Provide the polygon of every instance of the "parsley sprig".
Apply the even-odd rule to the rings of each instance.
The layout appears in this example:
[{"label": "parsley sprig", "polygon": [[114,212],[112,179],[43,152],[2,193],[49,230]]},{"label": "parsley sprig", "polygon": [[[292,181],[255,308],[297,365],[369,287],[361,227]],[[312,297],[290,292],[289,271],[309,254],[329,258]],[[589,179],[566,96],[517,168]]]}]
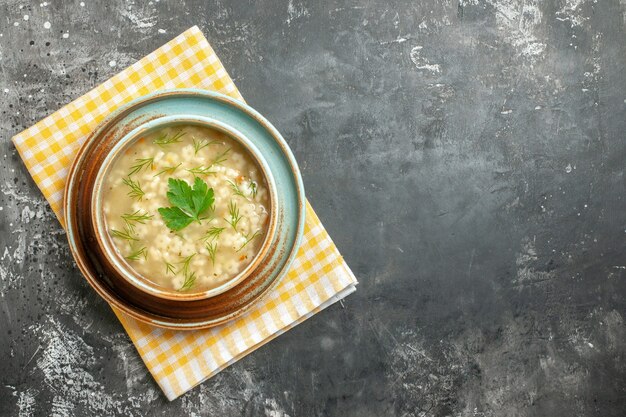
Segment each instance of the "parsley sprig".
[{"label": "parsley sprig", "polygon": [[166,195],[172,207],[162,207],[158,209],[167,227],[174,231],[179,231],[195,221],[199,222],[209,217],[204,215],[210,208],[214,201],[214,193],[212,188],[208,188],[207,184],[201,179],[196,177],[192,188],[185,180],[169,178],[168,183],[168,191]]}]

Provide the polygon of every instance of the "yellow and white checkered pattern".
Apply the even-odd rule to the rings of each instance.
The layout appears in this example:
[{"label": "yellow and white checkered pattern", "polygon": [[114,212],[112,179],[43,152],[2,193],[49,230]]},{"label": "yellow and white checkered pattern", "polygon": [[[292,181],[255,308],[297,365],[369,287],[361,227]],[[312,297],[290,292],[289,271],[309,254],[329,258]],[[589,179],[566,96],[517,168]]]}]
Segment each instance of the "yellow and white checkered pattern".
[{"label": "yellow and white checkered pattern", "polygon": [[[285,277],[269,295],[242,317],[212,329],[191,331],[174,331],[157,328],[138,321],[119,311],[114,310],[150,371],[168,398],[172,400],[269,341],[354,291],[357,281],[307,201],[304,238],[294,263]],[[99,122],[108,114],[129,101],[156,90],[175,88],[199,88],[221,92],[239,100],[243,99],[213,50],[198,28],[193,27],[99,86],[28,129],[13,137],[13,141],[31,175],[63,225],[62,200],[68,169],[79,147]]]}]

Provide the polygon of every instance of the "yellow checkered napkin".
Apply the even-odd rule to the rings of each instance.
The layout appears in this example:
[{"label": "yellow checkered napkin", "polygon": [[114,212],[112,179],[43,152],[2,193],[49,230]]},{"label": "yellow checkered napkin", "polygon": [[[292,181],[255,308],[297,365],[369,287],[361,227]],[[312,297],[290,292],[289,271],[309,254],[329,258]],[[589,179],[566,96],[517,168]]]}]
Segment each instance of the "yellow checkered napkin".
[{"label": "yellow checkered napkin", "polygon": [[[192,331],[174,331],[157,328],[138,321],[114,309],[148,368],[168,398],[172,400],[292,327],[354,291],[357,281],[341,256],[311,207],[307,201],[305,229],[303,243],[289,272],[269,295],[242,317],[213,329]],[[236,87],[207,41],[197,27],[193,27],[104,83],[13,138],[14,143],[31,175],[63,225],[62,200],[68,169],[79,147],[94,128],[106,115],[131,100],[159,89],[191,87],[217,91],[238,99],[243,100]]]}]

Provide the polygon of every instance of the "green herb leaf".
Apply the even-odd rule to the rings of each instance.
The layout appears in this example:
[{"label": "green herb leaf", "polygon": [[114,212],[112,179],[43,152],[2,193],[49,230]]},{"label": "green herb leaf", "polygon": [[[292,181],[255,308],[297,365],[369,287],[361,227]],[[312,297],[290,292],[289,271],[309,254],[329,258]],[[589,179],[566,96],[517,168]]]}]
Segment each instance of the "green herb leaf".
[{"label": "green herb leaf", "polygon": [[153,141],[153,143],[163,147],[170,144],[176,143],[180,143],[181,141],[181,137],[185,135],[185,132],[180,132],[180,131],[173,136],[169,136],[165,133],[161,134],[158,138]]},{"label": "green herb leaf", "polygon": [[175,270],[174,265],[166,261],[164,261],[166,268],[166,274],[171,273],[174,275],[176,275],[176,271]]},{"label": "green herb leaf", "polygon": [[126,213],[121,215],[122,220],[124,221],[128,229],[134,232],[135,230],[135,226],[137,223],[144,224],[148,220],[152,219],[153,215],[149,215],[147,212],[143,213],[139,210],[132,213]]},{"label": "green herb leaf", "polygon": [[163,207],[158,209],[168,228],[174,231],[178,231],[187,226],[193,221],[199,221],[207,218],[200,216],[210,208],[214,201],[214,193],[212,188],[208,188],[207,184],[201,179],[196,177],[192,188],[185,180],[169,178],[167,197],[173,207]]},{"label": "green herb leaf", "polygon": [[207,243],[206,242],[206,247],[213,265],[215,264],[216,254],[218,246],[217,242],[209,243],[211,242]]},{"label": "green herb leaf", "polygon": [[245,242],[235,251],[238,252],[244,248],[246,246],[255,238],[260,235],[261,235],[261,231],[259,230],[253,233],[255,234],[242,235],[246,238]]},{"label": "green herb leaf", "polygon": [[128,260],[135,260],[133,261],[139,260],[140,256],[147,260],[148,252],[147,254],[147,249],[146,247],[142,247],[142,248],[135,250],[125,258]]},{"label": "green herb leaf", "polygon": [[215,175],[216,173],[215,171],[211,171],[211,166],[206,167],[202,166],[198,166],[188,169],[187,170],[187,171],[196,175]]},{"label": "green herb leaf", "polygon": [[236,204],[232,199],[229,203],[228,208],[230,219],[224,219],[236,232],[237,230],[237,226],[242,217],[239,212],[239,209]]},{"label": "green herb leaf", "polygon": [[158,209],[158,211],[162,217],[167,227],[172,230],[175,231],[181,230],[193,222],[193,218],[189,216],[178,207],[164,207]]},{"label": "green herb leaf", "polygon": [[212,205],[214,201],[214,197],[213,188],[209,189],[207,184],[202,179],[195,177],[194,184],[192,194],[192,199],[196,215],[196,218],[204,211],[208,209]]},{"label": "green herb leaf", "polygon": [[129,177],[134,174],[139,172],[144,169],[146,169],[149,167],[153,168],[154,166],[154,158],[143,158],[139,159],[135,159],[136,163],[131,167],[131,171],[129,172],[128,177]]},{"label": "green herb leaf", "polygon": [[179,272],[183,272],[183,275],[188,275],[189,273],[190,262],[197,253],[193,253],[193,254],[184,258],[183,259],[179,264],[182,264],[181,268]]},{"label": "green herb leaf", "polygon": [[237,183],[233,181],[229,180],[227,180],[227,182],[230,186],[234,194],[248,200],[248,198],[243,192]]},{"label": "green herb leaf", "polygon": [[130,221],[131,222],[135,222],[143,224],[148,220],[149,220],[154,216],[144,212],[143,214],[141,210],[136,210],[135,212],[131,213],[126,213],[121,215],[122,219],[126,222]]},{"label": "green herb leaf", "polygon": [[178,290],[179,291],[185,291],[191,289],[191,287],[195,284],[196,276],[195,272],[188,273],[190,274],[185,275],[185,280],[182,285]]},{"label": "green herb leaf", "polygon": [[182,265],[179,272],[182,272],[183,276],[185,280],[182,285],[178,291],[184,291],[190,289],[194,285],[196,278],[196,273],[190,270],[190,263],[192,259],[196,254],[195,253],[183,259],[180,263]]},{"label": "green herb leaf", "polygon": [[173,166],[169,166],[165,167],[154,175],[154,177],[158,176],[164,173],[170,174],[170,175],[174,173],[182,164],[183,163],[179,163],[178,165]]},{"label": "green herb leaf", "polygon": [[186,181],[178,179],[168,178],[168,190],[166,195],[170,203],[174,206],[179,208],[192,218],[194,210],[192,196],[193,189]]},{"label": "green herb leaf", "polygon": [[130,191],[126,194],[129,196],[138,200],[142,200],[145,194],[143,190],[142,190],[139,182],[137,181],[133,181],[130,177],[122,179],[124,180],[121,181],[130,188]]},{"label": "green herb leaf", "polygon": [[194,137],[193,142],[194,149],[196,154],[202,149],[212,144],[218,143],[218,141],[216,140],[210,141],[206,139],[201,140],[197,141]]},{"label": "green herb leaf", "polygon": [[226,154],[227,156],[231,150],[231,148],[227,148],[226,150],[216,156],[214,160],[212,161],[211,166],[214,165],[219,165],[226,161],[229,158],[226,158]]},{"label": "green herb leaf", "polygon": [[223,227],[211,227],[200,240],[206,241],[210,240],[214,240],[218,238],[225,228]]},{"label": "green herb leaf", "polygon": [[126,226],[124,231],[121,231],[113,229],[111,231],[111,235],[118,238],[129,241],[130,242],[139,240],[137,236],[135,235],[133,230]]}]

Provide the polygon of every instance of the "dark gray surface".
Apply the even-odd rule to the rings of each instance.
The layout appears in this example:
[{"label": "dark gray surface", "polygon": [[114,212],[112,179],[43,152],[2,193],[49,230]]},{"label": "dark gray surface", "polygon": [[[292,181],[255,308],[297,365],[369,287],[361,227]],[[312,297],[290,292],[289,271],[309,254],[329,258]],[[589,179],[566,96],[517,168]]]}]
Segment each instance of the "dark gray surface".
[{"label": "dark gray surface", "polygon": [[[0,0],[0,207],[0,415],[274,416],[623,416],[626,411],[626,177],[626,0],[521,0],[297,2],[276,1],[248,2],[133,2],[88,0],[44,3]],[[74,267],[60,227],[16,154],[9,138],[196,23],[203,30],[249,103],[273,121],[290,143],[301,165],[308,196],[361,283],[355,294],[284,335],[172,403],[164,399],[108,306],[95,295]]]}]

